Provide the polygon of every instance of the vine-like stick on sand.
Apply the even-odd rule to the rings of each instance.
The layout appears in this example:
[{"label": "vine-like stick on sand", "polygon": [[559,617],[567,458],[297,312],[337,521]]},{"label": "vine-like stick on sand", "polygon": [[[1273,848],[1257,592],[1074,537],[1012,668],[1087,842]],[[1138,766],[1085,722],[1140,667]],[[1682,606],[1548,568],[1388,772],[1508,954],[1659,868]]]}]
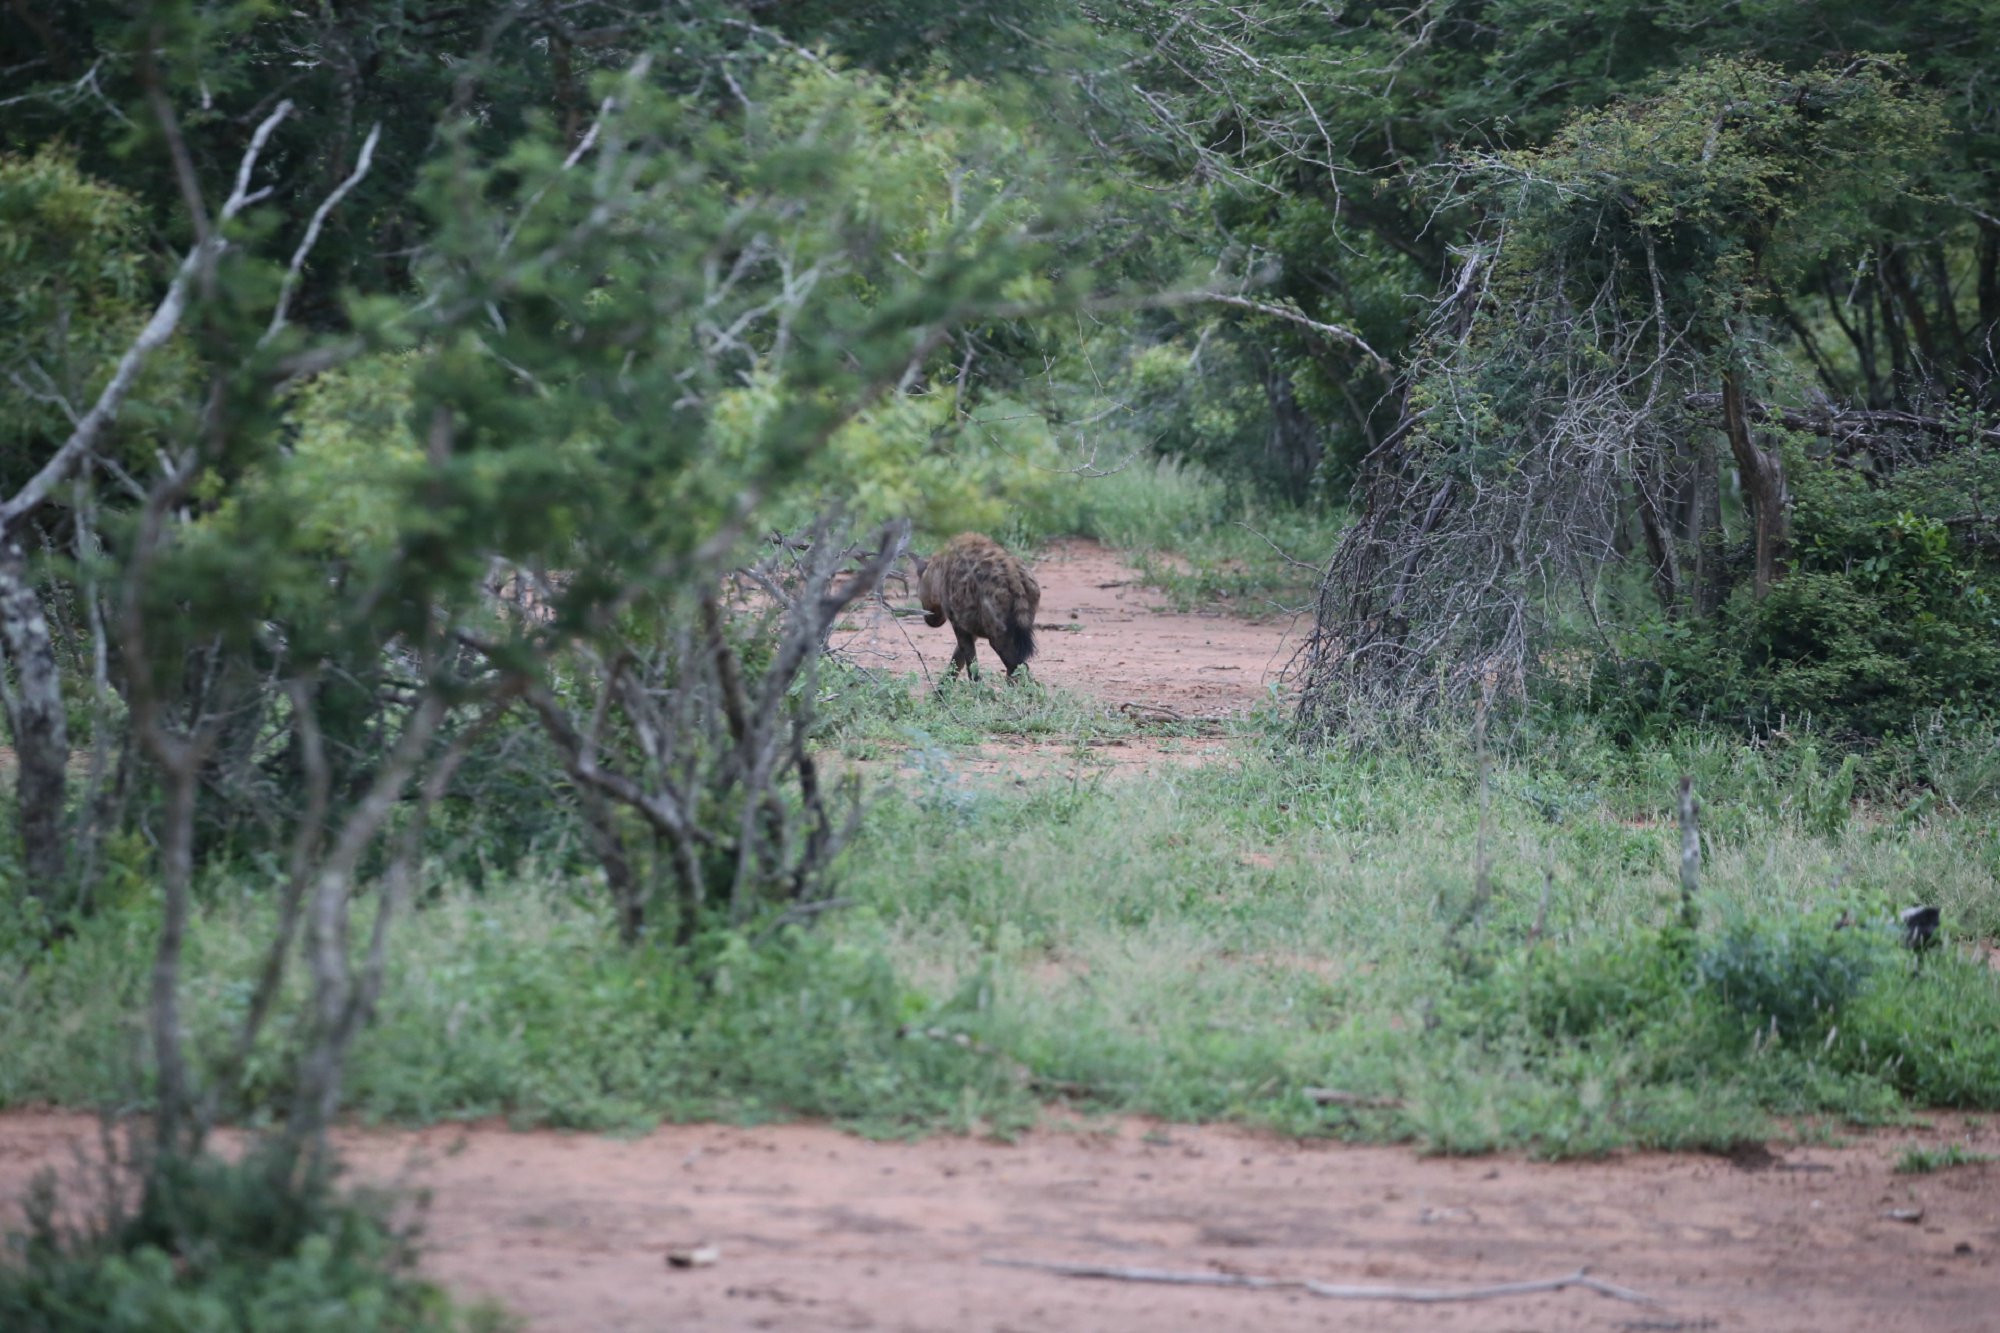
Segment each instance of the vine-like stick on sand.
[{"label": "vine-like stick on sand", "polygon": [[1428,1304],[1491,1299],[1553,1292],[1577,1286],[1607,1297],[1642,1304],[1654,1304],[1644,1294],[1588,1276],[1586,1269],[1551,1278],[1456,1288],[1431,1288],[1346,1285],[1301,1278],[1271,1277],[1218,1272],[1203,1272],[1123,1267],[1035,1260],[988,1257],[983,1261],[990,1265],[1044,1271],[1066,1276],[1153,1283],[1259,1289],[1299,1289],[1327,1299],[1396,1301]]}]

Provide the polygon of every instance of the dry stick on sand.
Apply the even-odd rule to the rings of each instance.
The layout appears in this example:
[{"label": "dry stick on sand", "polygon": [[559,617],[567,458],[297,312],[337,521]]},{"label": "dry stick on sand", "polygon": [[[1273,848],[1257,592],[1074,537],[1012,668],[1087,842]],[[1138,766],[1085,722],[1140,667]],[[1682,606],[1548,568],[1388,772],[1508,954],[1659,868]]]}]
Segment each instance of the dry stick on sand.
[{"label": "dry stick on sand", "polygon": [[1460,1288],[1431,1288],[1345,1285],[1300,1278],[1266,1277],[1230,1273],[1183,1271],[988,1257],[983,1260],[989,1265],[1049,1272],[1066,1276],[1180,1285],[1214,1286],[1263,1290],[1299,1289],[1324,1298],[1344,1300],[1378,1300],[1433,1304],[1548,1293],[1579,1286],[1607,1297],[1640,1304],[1656,1303],[1642,1293],[1591,1277],[1581,1268],[1571,1274],[1552,1278]]},{"label": "dry stick on sand", "polygon": [[1376,1109],[1401,1109],[1405,1104],[1401,1098],[1363,1094],[1338,1089],[1309,1087],[1302,1090],[1305,1098],[1316,1105]]}]

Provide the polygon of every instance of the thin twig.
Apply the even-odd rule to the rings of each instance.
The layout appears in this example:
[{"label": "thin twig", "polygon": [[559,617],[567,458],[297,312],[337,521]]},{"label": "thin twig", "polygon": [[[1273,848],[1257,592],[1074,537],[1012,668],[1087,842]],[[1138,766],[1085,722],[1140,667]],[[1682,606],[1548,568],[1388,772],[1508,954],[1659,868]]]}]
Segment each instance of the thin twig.
[{"label": "thin twig", "polygon": [[1540,940],[1545,933],[1548,914],[1554,890],[1552,865],[1545,863],[1543,867],[1543,885],[1534,921],[1527,938],[1530,943]]},{"label": "thin twig", "polygon": [[1491,831],[1491,773],[1486,741],[1493,683],[1490,674],[1476,706],[1473,733],[1477,777],[1478,821],[1475,846],[1473,899],[1465,914],[1468,920],[1484,910],[1492,895],[1492,885],[1489,847]]},{"label": "thin twig", "polygon": [[1459,1288],[1432,1288],[1335,1284],[1311,1279],[1258,1276],[1219,1272],[1183,1271],[988,1257],[982,1261],[989,1265],[1043,1271],[1066,1276],[1164,1284],[1230,1287],[1260,1290],[1297,1289],[1328,1299],[1394,1301],[1429,1304],[1492,1299],[1559,1291],[1569,1287],[1581,1287],[1610,1298],[1641,1304],[1656,1303],[1640,1292],[1590,1277],[1585,1268],[1559,1277]]},{"label": "thin twig", "polygon": [[1372,1109],[1401,1109],[1405,1104],[1402,1098],[1362,1094],[1339,1089],[1309,1087],[1302,1090],[1303,1096],[1315,1105]]}]

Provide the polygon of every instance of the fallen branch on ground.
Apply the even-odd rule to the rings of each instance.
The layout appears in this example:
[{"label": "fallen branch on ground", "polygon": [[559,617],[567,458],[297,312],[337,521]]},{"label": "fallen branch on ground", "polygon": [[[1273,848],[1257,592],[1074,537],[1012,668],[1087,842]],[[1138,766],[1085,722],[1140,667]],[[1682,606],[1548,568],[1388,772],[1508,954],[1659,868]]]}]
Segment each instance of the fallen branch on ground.
[{"label": "fallen branch on ground", "polygon": [[1570,1287],[1582,1287],[1607,1297],[1642,1304],[1653,1304],[1651,1297],[1589,1276],[1584,1268],[1560,1277],[1451,1289],[1333,1284],[1310,1279],[1259,1276],[1218,1272],[1196,1272],[987,1257],[982,1261],[990,1265],[1049,1272],[1066,1276],[1181,1285],[1215,1286],[1263,1290],[1298,1289],[1328,1299],[1397,1301],[1429,1304],[1489,1299],[1554,1292]]},{"label": "fallen branch on ground", "polygon": [[1327,1106],[1359,1107],[1373,1109],[1399,1109],[1405,1104],[1401,1098],[1360,1094],[1336,1089],[1307,1087],[1303,1091],[1304,1096],[1316,1105]]}]

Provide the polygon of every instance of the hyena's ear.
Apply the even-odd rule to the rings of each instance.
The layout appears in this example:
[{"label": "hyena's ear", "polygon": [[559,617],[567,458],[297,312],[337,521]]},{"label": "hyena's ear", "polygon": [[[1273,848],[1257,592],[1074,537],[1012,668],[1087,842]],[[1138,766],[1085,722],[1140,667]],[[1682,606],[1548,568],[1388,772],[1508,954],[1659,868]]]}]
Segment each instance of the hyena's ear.
[{"label": "hyena's ear", "polygon": [[921,579],[929,562],[927,558],[921,555],[913,555],[911,558],[916,576]]}]

